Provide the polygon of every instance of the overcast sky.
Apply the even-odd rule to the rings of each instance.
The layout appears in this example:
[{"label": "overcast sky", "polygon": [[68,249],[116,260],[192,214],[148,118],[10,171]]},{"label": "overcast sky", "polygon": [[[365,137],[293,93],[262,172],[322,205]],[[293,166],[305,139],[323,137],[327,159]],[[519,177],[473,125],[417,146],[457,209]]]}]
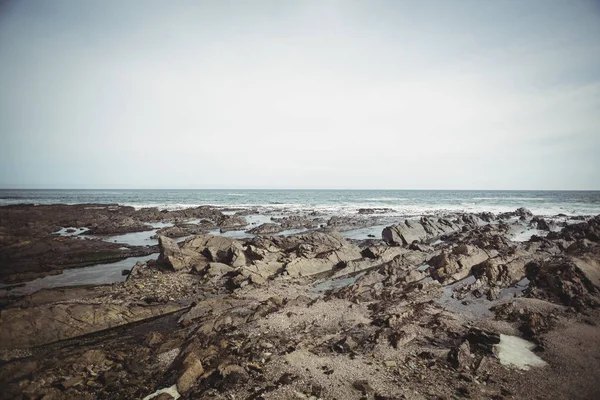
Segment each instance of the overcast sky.
[{"label": "overcast sky", "polygon": [[42,188],[387,188],[410,189],[600,189],[600,3],[596,1],[449,1],[325,1],[135,1],[25,0],[0,3],[0,186]]}]

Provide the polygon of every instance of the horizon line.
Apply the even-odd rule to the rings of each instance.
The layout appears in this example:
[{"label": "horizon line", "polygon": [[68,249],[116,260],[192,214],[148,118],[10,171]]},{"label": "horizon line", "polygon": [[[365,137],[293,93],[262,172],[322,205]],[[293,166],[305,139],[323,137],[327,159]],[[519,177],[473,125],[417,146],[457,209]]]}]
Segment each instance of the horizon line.
[{"label": "horizon line", "polygon": [[118,188],[104,187],[91,188],[47,187],[40,188],[24,187],[0,187],[0,190],[20,190],[43,191],[57,190],[64,191],[74,191],[78,190],[89,191],[159,191],[189,191],[193,190],[220,191],[236,190],[241,191],[487,191],[491,192],[495,191],[499,192],[503,191],[510,192],[528,192],[535,191],[558,192],[593,192],[600,191],[600,188],[594,189],[431,189],[433,188],[420,189],[408,188],[410,189],[387,188],[292,188],[237,188],[233,187],[229,188],[217,187],[196,188],[192,187],[184,188],[126,188],[122,187]]}]

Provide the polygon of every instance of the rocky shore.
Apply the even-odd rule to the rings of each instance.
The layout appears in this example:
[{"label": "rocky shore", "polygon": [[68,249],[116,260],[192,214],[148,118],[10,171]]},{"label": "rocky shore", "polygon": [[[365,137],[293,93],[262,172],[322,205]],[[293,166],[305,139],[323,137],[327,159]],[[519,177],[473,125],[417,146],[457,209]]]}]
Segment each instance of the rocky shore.
[{"label": "rocky shore", "polygon": [[[600,399],[600,216],[541,218],[524,209],[502,214],[443,214],[403,220],[386,215],[386,209],[362,209],[349,216],[330,216],[315,212],[265,216],[251,209],[224,209],[209,206],[173,211],[96,204],[39,206],[27,205],[0,207],[0,348],[0,399],[438,399]],[[50,287],[32,292],[21,291],[35,278],[46,278],[87,266],[157,253],[155,257],[122,271],[120,282],[101,285]],[[125,240],[132,237],[144,245]]]}]

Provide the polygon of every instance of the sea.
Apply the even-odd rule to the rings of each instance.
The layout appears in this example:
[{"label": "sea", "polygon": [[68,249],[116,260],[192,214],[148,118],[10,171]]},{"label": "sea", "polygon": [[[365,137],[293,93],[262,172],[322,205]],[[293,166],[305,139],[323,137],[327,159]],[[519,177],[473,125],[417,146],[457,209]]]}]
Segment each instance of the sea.
[{"label": "sea", "polygon": [[360,208],[378,208],[382,213],[396,216],[409,216],[428,215],[446,212],[487,212],[498,213],[512,211],[520,207],[525,207],[537,215],[550,216],[561,214],[572,216],[600,214],[600,191],[515,191],[389,190],[267,190],[185,189],[173,190],[167,189],[105,190],[32,190],[0,189],[0,205],[21,204],[70,204],[95,203],[129,205],[137,208],[148,207],[156,207],[169,210],[208,205],[226,207],[251,207],[263,212],[283,210],[292,211],[318,210],[328,214],[349,215],[356,214]]}]

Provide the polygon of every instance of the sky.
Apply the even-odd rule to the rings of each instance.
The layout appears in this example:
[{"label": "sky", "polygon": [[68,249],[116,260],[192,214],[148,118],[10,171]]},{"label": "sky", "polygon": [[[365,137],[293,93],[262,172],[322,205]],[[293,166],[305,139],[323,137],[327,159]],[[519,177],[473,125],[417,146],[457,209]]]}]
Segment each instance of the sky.
[{"label": "sky", "polygon": [[37,0],[0,0],[0,188],[268,188],[600,190],[600,1],[528,0],[471,1],[467,0],[412,1],[342,0],[269,1]]}]

